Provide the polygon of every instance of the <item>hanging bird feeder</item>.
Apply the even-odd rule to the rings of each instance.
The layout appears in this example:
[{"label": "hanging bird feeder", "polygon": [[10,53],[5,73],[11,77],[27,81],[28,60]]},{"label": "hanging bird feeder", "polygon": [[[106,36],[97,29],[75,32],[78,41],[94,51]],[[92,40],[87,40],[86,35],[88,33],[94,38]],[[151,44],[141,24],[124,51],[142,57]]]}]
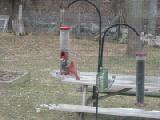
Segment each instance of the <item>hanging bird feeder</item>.
[{"label": "hanging bird feeder", "polygon": [[69,64],[69,59],[70,43],[70,33],[71,27],[69,26],[64,26],[64,25],[60,27],[60,74],[63,75],[70,75],[75,77],[77,79],[75,80],[80,80],[80,78],[77,72],[76,63],[73,61],[72,60]]},{"label": "hanging bird feeder", "polygon": [[68,64],[69,56],[69,52],[70,44],[69,46],[70,42],[70,36],[69,34],[71,27],[67,26],[61,26],[60,29],[60,74],[63,75],[67,75],[68,73],[68,66],[69,62]]}]

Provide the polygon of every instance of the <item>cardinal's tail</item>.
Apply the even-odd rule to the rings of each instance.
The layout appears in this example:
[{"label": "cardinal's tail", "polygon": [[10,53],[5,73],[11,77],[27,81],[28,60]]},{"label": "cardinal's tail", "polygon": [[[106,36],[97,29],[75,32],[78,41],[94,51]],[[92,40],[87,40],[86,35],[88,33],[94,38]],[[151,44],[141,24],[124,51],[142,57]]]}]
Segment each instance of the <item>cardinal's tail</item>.
[{"label": "cardinal's tail", "polygon": [[80,80],[80,76],[76,73],[75,74],[76,80]]}]

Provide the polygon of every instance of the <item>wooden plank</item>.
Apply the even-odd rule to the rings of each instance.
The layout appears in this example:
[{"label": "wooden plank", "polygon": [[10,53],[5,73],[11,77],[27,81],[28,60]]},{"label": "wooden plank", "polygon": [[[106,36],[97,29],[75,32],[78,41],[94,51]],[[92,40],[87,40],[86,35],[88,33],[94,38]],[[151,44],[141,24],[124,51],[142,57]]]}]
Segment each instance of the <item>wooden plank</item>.
[{"label": "wooden plank", "polygon": [[[152,97],[160,97],[160,92],[154,91],[145,91],[145,96]],[[134,96],[136,95],[136,92],[131,90],[132,91],[129,91],[121,93],[119,94],[121,95]]]},{"label": "wooden plank", "polygon": [[62,80],[62,82],[67,83],[75,84],[84,85],[95,86],[96,85],[95,82],[91,81],[86,81],[78,80],[68,79],[69,78]]},{"label": "wooden plank", "polygon": [[[109,115],[117,116],[128,117],[132,117],[145,118],[156,119],[160,119],[160,111],[146,111],[141,109],[127,108],[98,108],[98,114]],[[87,106],[74,105],[66,104],[54,104],[46,105],[45,104],[41,105],[42,108],[46,108],[50,110],[59,111],[71,112],[80,113],[91,113],[95,114],[96,113],[96,109],[95,107]]]},{"label": "wooden plank", "polygon": [[[75,80],[74,77],[70,76],[60,76],[58,73],[60,72],[57,70],[55,70],[52,72],[51,73],[53,77],[61,78],[63,82],[67,82],[68,83],[70,82],[76,84],[84,84],[86,83],[88,85],[95,85],[96,81],[96,72],[80,72],[80,76],[81,80],[79,81]],[[120,86],[129,87],[136,88],[136,76],[132,75],[128,75],[112,74],[109,73],[109,79],[112,79],[112,76],[116,76],[116,77],[115,81],[113,85],[116,86]],[[159,88],[160,84],[159,82],[155,82],[160,80],[160,77],[152,76],[145,76],[145,86],[147,90],[147,88],[152,89]]]},{"label": "wooden plank", "polygon": [[59,70],[55,70],[51,72],[51,74],[53,77],[60,78],[62,81],[63,82],[72,84],[85,85],[93,86],[96,85],[96,73],[94,72],[80,72],[80,80],[76,80],[75,77],[68,75],[60,75],[60,74]]},{"label": "wooden plank", "polygon": [[[99,95],[98,99],[100,100],[105,99],[112,96],[118,95],[127,91],[131,89],[132,88],[116,88],[118,89],[114,88],[116,89],[110,89],[105,92],[102,92],[107,94],[102,96]],[[92,103],[96,101],[96,100],[92,98],[92,96],[87,99],[87,104],[91,103],[92,101]]]},{"label": "wooden plank", "polygon": [[[131,88],[117,87],[116,88],[114,87],[110,88],[105,90],[107,91],[101,92],[98,93],[102,93],[113,94],[117,94],[118,96],[118,94],[126,92],[130,90],[131,89],[133,88]],[[77,90],[76,88],[77,92],[83,92],[82,88],[77,88]],[[93,92],[93,90],[94,89],[90,88],[89,87],[88,92]]]},{"label": "wooden plank", "polygon": [[[81,80],[78,81],[73,78],[75,77],[69,76],[61,76],[57,73],[59,73],[59,70],[53,70],[55,71],[51,72],[52,76],[55,77],[62,79],[62,82],[74,84],[85,85],[94,86],[96,83],[96,72],[80,72],[80,76]],[[132,75],[116,74],[109,74],[109,79],[112,79],[112,76],[116,76],[115,81],[112,86],[112,87],[117,88],[115,87],[127,88],[131,88],[133,89],[129,91],[132,92],[134,92],[135,95],[136,91],[136,76]],[[160,89],[160,82],[156,82],[159,81],[160,81],[160,77],[156,76],[145,76],[145,94],[148,95],[153,95],[155,93],[159,93]]]},{"label": "wooden plank", "polygon": [[111,88],[107,90],[105,90],[107,91],[103,93],[111,94],[115,94],[113,95],[117,94],[115,95],[122,93],[122,92],[126,92],[131,89],[133,88],[129,88],[119,87],[114,87],[116,88],[113,87]]}]

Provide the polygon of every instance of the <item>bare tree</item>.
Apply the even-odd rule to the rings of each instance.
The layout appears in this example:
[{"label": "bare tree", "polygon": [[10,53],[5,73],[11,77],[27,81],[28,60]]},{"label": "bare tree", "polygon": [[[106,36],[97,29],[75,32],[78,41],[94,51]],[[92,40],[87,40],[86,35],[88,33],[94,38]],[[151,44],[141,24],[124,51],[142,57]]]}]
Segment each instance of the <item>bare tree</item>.
[{"label": "bare tree", "polygon": [[[13,0],[12,3],[12,7],[13,13],[12,11],[12,16],[15,16],[13,17],[12,18],[12,26],[13,30],[16,34],[17,35],[25,35],[25,30],[23,20],[23,5],[25,1],[26,0]],[[16,9],[14,8],[18,7],[18,12],[19,13],[15,13],[14,9]],[[14,17],[16,16],[13,14],[18,14],[18,17]],[[18,4],[18,6],[17,6],[16,1]]]},{"label": "bare tree", "polygon": [[148,11],[149,9],[148,14],[149,12],[148,17],[149,22],[147,23],[149,23],[148,26],[149,30],[148,28],[148,32],[154,35],[156,35],[156,22],[157,8],[157,0],[149,0],[148,3],[149,1],[148,9],[149,7]]},{"label": "bare tree", "polygon": [[[135,28],[136,28],[136,29],[139,33],[142,32],[143,14],[143,2],[145,1],[141,0],[125,0],[127,15],[127,20],[128,24],[129,24]],[[134,33],[132,32],[134,31],[129,30],[128,37],[128,43],[127,54],[130,56],[134,56],[135,54],[135,52],[140,51],[144,48],[143,47],[141,40],[140,42],[140,37],[138,36]]]}]

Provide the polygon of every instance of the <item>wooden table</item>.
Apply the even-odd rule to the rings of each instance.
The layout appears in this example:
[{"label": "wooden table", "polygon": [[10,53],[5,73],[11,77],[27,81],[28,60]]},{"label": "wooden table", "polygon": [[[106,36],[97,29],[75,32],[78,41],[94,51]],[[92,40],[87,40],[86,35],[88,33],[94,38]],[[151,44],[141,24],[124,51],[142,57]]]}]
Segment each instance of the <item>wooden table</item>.
[{"label": "wooden table", "polygon": [[80,75],[80,80],[76,80],[74,76],[66,75],[60,75],[59,71],[57,70],[56,70],[51,73],[53,77],[59,78],[63,81],[61,82],[72,84],[70,83],[80,85],[82,89],[82,100],[81,98],[82,102],[81,105],[87,105],[87,98],[88,86],[95,86],[96,84],[96,74],[93,72],[81,72]]},{"label": "wooden table", "polygon": [[[40,107],[45,107],[50,109],[48,110],[54,110],[63,111],[80,113],[80,120],[84,120],[84,113],[95,113],[95,107],[89,106],[87,106],[87,98],[88,86],[95,86],[96,84],[96,73],[94,72],[81,72],[80,75],[80,80],[76,80],[73,76],[65,75],[60,75],[58,70],[56,70],[51,73],[53,77],[59,78],[65,83],[69,83],[76,84],[82,86],[82,101],[81,105],[72,105],[66,104],[68,105],[61,104],[57,104],[43,105]],[[160,111],[145,111],[140,109],[124,108],[99,108],[98,113],[98,114],[102,114],[120,116],[127,116],[143,118],[151,118],[160,119]],[[117,74],[116,79],[111,89],[108,89],[106,92],[107,95],[105,96],[101,96],[98,98],[102,99],[111,96],[116,95],[122,92],[125,92],[131,89],[135,89],[135,77],[133,76],[126,76],[118,75]],[[111,74],[109,74],[109,79],[111,79],[113,78]],[[147,88],[149,88],[148,85]]]},{"label": "wooden table", "polygon": [[[89,85],[90,86],[96,86],[96,72],[80,72],[80,80],[76,80],[74,76],[66,75],[60,75],[59,71],[57,70],[56,70],[51,73],[53,77],[60,78],[62,82],[72,84],[80,85],[82,89],[81,88],[82,96],[82,100],[81,98],[82,104],[80,105],[87,105],[87,104],[89,100],[89,97],[87,100],[87,94]],[[131,87],[123,86],[125,87],[113,86],[113,87],[109,89],[104,93],[108,94],[106,96],[102,96],[98,98],[103,98],[111,96],[116,95],[122,92],[125,92],[131,89]],[[115,77],[111,77],[115,75],[109,74],[109,79],[114,81]],[[93,97],[90,97],[90,101],[93,101],[92,98]]]}]

